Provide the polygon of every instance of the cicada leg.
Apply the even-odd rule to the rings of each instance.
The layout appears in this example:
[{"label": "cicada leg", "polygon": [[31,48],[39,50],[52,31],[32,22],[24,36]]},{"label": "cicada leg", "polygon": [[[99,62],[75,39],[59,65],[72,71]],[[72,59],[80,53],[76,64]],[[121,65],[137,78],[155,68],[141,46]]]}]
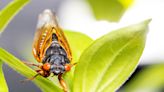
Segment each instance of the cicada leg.
[{"label": "cicada leg", "polygon": [[39,68],[39,70],[34,70],[38,73],[32,77],[22,81],[20,82],[24,82],[35,79],[38,75],[40,75],[44,77],[47,77],[51,74],[48,72],[43,70],[43,65],[33,64],[35,63],[24,62],[24,64],[31,66],[35,66]]},{"label": "cicada leg", "polygon": [[[30,81],[34,79],[39,75],[41,74],[37,73],[36,75],[32,77],[21,81],[23,83],[28,82],[26,81]],[[37,71],[37,70],[36,69],[36,71]]]},{"label": "cicada leg", "polygon": [[24,82],[29,81],[34,79],[39,75],[44,76],[42,77],[47,77],[51,74],[49,72],[42,70],[36,70],[37,74],[32,77],[22,81],[20,82]]},{"label": "cicada leg", "polygon": [[23,60],[23,63],[29,66],[35,66],[39,68],[42,68],[42,65],[34,64],[35,63],[25,62]]},{"label": "cicada leg", "polygon": [[62,87],[63,88],[64,92],[68,92],[68,90],[65,82],[62,77],[62,74],[60,74],[58,75],[58,79],[60,83],[60,84]]},{"label": "cicada leg", "polygon": [[[60,83],[60,84],[62,87],[64,91],[64,92],[68,92],[68,90],[65,82],[62,77],[62,74],[60,74],[58,75],[58,79]],[[73,63],[75,64],[67,64],[65,65],[65,69],[67,72],[71,70],[71,68],[77,64],[78,63]]]}]

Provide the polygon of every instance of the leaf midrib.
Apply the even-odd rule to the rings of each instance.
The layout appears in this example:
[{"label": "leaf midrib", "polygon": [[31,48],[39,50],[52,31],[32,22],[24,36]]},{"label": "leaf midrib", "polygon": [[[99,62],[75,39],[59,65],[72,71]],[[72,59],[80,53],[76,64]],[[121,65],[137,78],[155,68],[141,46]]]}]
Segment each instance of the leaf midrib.
[{"label": "leaf midrib", "polygon": [[[111,61],[112,61],[111,64],[108,64],[107,68],[104,69],[104,73],[103,71],[101,75],[98,79],[100,79],[96,81],[95,86],[91,87],[93,88],[93,91],[91,92],[96,92],[96,88],[97,89],[100,82],[101,82],[104,75],[107,71],[108,69],[112,64],[115,59],[123,49],[127,47],[132,41],[133,43],[133,41],[139,34],[140,33],[136,34],[133,38],[134,39],[130,39],[127,43],[122,46],[122,48],[120,48],[116,54],[114,56]],[[84,78],[86,78],[86,73],[85,71],[84,77],[85,76]],[[86,71],[86,69],[84,70]],[[82,87],[84,88],[86,87]],[[87,67],[88,67],[88,66],[87,65]],[[113,81],[113,80],[112,79],[112,81]],[[84,89],[84,90],[85,90],[86,89]]]},{"label": "leaf midrib", "polygon": [[[108,82],[104,84],[105,85],[99,88],[102,88],[98,90],[101,90],[97,92],[103,92],[103,91],[107,86],[108,84],[109,86],[109,82]],[[121,68],[119,72],[116,76],[116,77],[120,75],[122,71],[126,71],[122,69],[126,68],[125,67],[125,66]],[[128,64],[130,63],[125,64],[127,65],[130,66],[134,64],[132,63],[129,65]],[[112,84],[114,79],[111,81]],[[133,72],[130,74],[131,75]],[[117,89],[119,88],[118,86]],[[127,66],[126,67],[127,69]],[[112,92],[113,92],[113,91],[112,90]]]}]

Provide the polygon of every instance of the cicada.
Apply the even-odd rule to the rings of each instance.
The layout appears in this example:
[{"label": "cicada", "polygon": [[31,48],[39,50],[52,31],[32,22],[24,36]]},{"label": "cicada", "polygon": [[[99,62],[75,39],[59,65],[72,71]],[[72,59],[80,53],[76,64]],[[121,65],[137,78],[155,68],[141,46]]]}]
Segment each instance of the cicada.
[{"label": "cicada", "polygon": [[67,92],[67,87],[65,82],[62,77],[62,73],[63,74],[68,71],[72,69],[70,68],[75,64],[71,64],[72,59],[72,55],[70,47],[66,38],[62,30],[59,26],[55,15],[51,10],[47,9],[46,8],[39,16],[37,28],[34,39],[33,47],[32,51],[35,58],[41,65],[32,64],[28,64],[31,65],[39,67],[39,70],[36,70],[37,73],[38,74],[33,77],[29,79],[31,80],[33,79],[37,76],[40,75],[44,77],[49,77],[51,73],[52,74],[58,76],[58,79],[64,91]]}]

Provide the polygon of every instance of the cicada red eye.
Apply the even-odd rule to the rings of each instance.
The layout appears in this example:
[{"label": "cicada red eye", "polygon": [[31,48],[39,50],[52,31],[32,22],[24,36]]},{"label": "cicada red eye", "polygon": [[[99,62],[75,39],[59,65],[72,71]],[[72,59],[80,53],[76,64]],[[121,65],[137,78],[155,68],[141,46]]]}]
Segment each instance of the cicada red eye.
[{"label": "cicada red eye", "polygon": [[49,63],[45,63],[45,65],[44,63],[42,67],[43,69],[44,70],[49,71],[51,66]]},{"label": "cicada red eye", "polygon": [[72,70],[71,69],[71,65],[70,64],[66,64],[65,66],[65,70],[68,71]]}]

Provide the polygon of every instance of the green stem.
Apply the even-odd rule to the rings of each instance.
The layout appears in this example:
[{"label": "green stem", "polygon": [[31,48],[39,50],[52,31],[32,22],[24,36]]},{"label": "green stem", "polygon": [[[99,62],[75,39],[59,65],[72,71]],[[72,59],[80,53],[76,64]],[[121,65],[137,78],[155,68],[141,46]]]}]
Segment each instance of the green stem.
[{"label": "green stem", "polygon": [[3,72],[2,65],[3,67],[3,63],[0,59],[0,92],[8,92],[8,86],[7,86],[5,78]]}]

